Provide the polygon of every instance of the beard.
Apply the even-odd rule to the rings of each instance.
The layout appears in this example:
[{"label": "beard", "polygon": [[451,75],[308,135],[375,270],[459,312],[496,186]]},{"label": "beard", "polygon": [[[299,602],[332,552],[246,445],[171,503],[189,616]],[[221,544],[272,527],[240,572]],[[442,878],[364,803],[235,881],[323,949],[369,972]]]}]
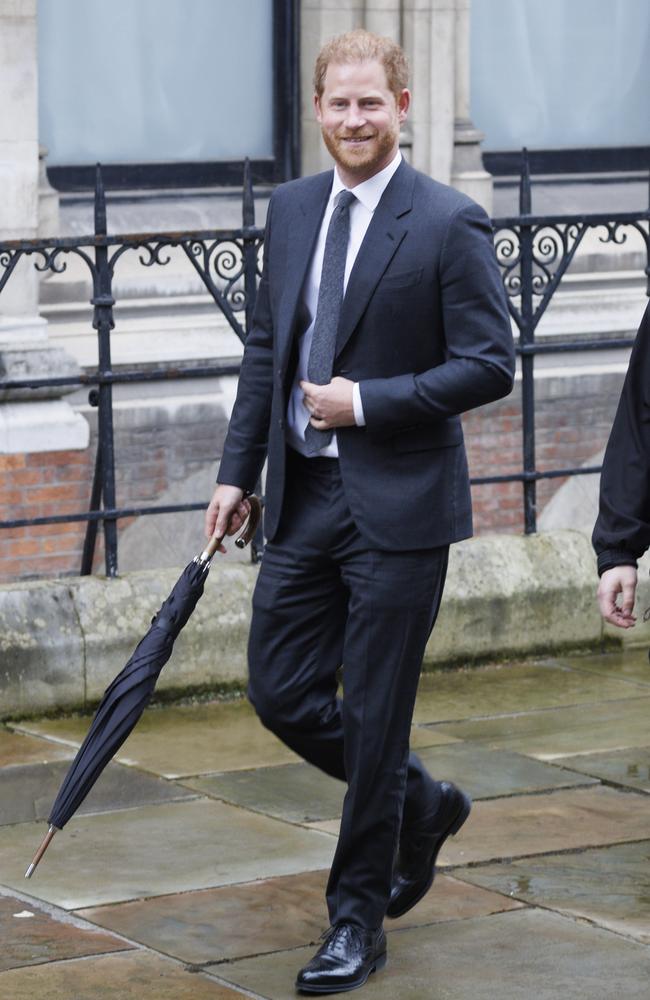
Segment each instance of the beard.
[{"label": "beard", "polygon": [[322,135],[326,148],[336,163],[350,173],[357,173],[370,176],[379,169],[395,147],[399,139],[399,126],[387,128],[380,132],[367,129],[359,132],[359,138],[367,138],[368,141],[356,145],[348,143],[344,140],[356,137],[355,133],[349,134],[342,131],[333,134],[321,128]]}]

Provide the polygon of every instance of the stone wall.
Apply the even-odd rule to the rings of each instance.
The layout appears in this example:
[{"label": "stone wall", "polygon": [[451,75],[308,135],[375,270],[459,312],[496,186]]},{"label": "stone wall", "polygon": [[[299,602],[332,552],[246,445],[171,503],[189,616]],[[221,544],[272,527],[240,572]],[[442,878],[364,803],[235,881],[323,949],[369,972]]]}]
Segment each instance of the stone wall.
[{"label": "stone wall", "polygon": [[[603,627],[595,601],[596,577],[595,559],[587,537],[573,530],[533,536],[486,536],[454,545],[440,615],[425,654],[425,669],[556,653],[569,649],[600,649],[605,638],[612,643],[648,645],[649,624],[641,620],[628,632]],[[0,586],[0,717],[16,717],[53,710],[79,708],[97,702],[106,686],[124,665],[178,576],[178,568],[133,573],[111,580],[100,577],[39,581]],[[246,646],[256,566],[232,566],[218,558],[210,573],[202,599],[176,644],[172,658],[162,673],[157,689],[172,694],[246,684]],[[638,608],[650,604],[650,585],[646,562],[640,575]]]}]

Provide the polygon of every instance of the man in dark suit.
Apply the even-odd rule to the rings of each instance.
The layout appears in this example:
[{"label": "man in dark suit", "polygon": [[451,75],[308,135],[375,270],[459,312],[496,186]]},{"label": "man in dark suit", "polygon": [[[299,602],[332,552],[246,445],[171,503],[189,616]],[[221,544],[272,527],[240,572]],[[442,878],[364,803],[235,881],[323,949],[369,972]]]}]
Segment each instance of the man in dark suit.
[{"label": "man in dark suit", "polygon": [[650,307],[648,305],[638,331],[612,429],[604,457],[600,485],[599,513],[591,539],[597,554],[600,579],[598,590],[599,608],[604,619],[617,627],[629,628],[635,625],[634,607],[637,583],[637,561],[650,546],[650,408],[648,397],[650,382]]},{"label": "man in dark suit", "polygon": [[[385,961],[384,916],[402,915],[422,897],[433,881],[436,856],[446,837],[458,830],[469,814],[470,800],[451,783],[434,781],[409,748],[409,734],[421,662],[442,595],[450,543],[471,535],[471,503],[460,413],[508,394],[513,384],[514,356],[508,312],[486,215],[471,199],[418,173],[400,158],[398,133],[410,106],[405,55],[394,42],[359,30],[328,42],[316,61],[314,104],[323,137],[336,169],[279,186],[271,198],[267,219],[263,273],[215,492],[206,517],[206,532],[236,531],[246,513],[245,493],[252,490],[268,455],[265,526],[268,541],[254,596],[249,649],[249,695],[263,723],[308,761],[347,782],[340,832],[326,893],[331,927],[315,957],[298,973],[297,989],[311,994],[357,988]],[[337,669],[343,667],[344,700],[337,699]]]}]

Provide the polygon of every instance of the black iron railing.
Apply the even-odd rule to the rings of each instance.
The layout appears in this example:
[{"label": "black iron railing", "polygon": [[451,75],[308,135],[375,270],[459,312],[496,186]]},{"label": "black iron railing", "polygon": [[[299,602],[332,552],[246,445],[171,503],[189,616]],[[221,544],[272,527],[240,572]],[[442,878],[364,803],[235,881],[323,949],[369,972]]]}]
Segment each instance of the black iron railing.
[{"label": "black iron railing", "polygon": [[[98,445],[89,510],[68,514],[0,521],[0,529],[70,522],[88,522],[80,573],[91,573],[98,523],[103,522],[106,575],[116,576],[118,565],[117,522],[122,517],[204,510],[206,502],[166,505],[117,507],[116,497],[112,391],[114,384],[234,375],[240,371],[238,364],[221,364],[140,371],[113,371],[111,361],[111,331],[113,327],[113,278],[116,263],[125,253],[139,251],[143,267],[168,264],[167,249],[180,248],[242,343],[250,326],[259,276],[263,231],[255,226],[254,199],[250,171],[246,165],[243,189],[242,224],[240,229],[107,236],[105,195],[99,166],[96,175],[94,236],[78,238],[0,242],[0,295],[22,257],[36,256],[36,269],[58,273],[65,269],[65,255],[74,254],[86,264],[92,280],[93,327],[98,331],[99,360],[96,372],[71,376],[0,381],[0,391],[61,386],[90,386],[90,403],[98,407]],[[646,248],[647,292],[650,296],[650,197],[647,211],[632,213],[607,213],[572,216],[540,216],[531,214],[531,182],[526,150],[522,155],[519,215],[494,219],[495,245],[511,315],[519,331],[517,350],[521,358],[522,396],[522,468],[520,472],[474,478],[473,485],[522,482],[525,533],[536,531],[536,483],[541,479],[598,473],[600,466],[541,470],[536,468],[535,432],[534,359],[537,354],[602,350],[632,347],[633,337],[536,343],[536,328],[588,230],[599,230],[601,242],[622,244],[630,229],[639,234]],[[262,546],[258,537],[253,559]]]}]

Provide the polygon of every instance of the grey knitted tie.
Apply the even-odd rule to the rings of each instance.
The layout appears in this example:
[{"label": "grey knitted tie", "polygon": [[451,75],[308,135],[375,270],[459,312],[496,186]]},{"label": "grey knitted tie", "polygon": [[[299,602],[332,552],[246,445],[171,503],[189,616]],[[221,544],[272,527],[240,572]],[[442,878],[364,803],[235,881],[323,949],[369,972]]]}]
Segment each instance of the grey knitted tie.
[{"label": "grey knitted tie", "polygon": [[[350,191],[343,190],[339,195],[327,232],[319,290],[316,316],[308,363],[308,378],[310,382],[321,385],[329,384],[332,376],[339,319],[344,290],[344,278],[350,227],[349,208],[355,197]],[[330,443],[333,436],[333,430],[321,431],[308,424],[305,430],[305,440],[310,455],[315,455]]]}]

